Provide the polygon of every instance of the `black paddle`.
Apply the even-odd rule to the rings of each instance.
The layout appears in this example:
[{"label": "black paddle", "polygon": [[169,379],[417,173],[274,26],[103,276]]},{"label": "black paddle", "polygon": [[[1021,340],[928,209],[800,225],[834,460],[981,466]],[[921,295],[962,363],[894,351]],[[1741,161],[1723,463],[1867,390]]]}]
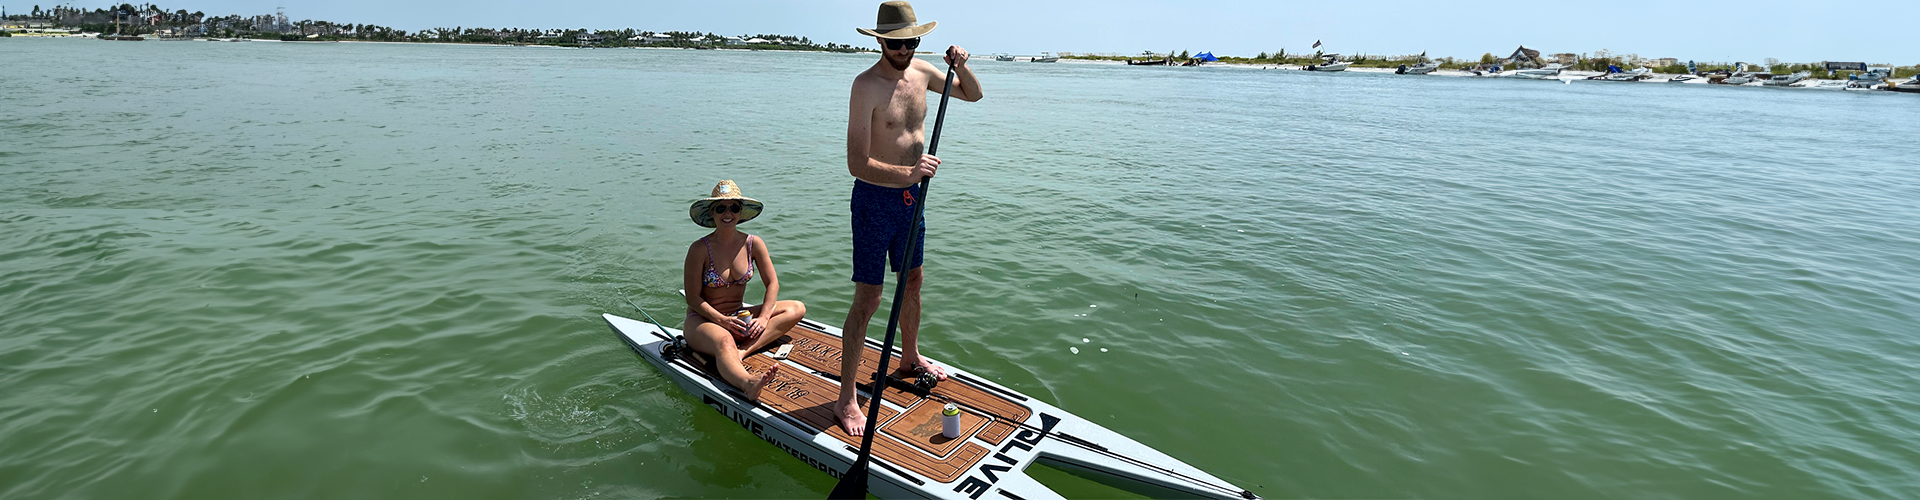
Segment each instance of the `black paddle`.
[{"label": "black paddle", "polygon": [[[855,462],[842,476],[840,481],[828,496],[832,500],[861,500],[866,498],[873,437],[877,432],[876,426],[889,366],[890,357],[903,301],[910,260],[901,263],[902,270],[897,273],[896,292],[893,299],[877,373],[871,386],[874,388],[866,418],[866,430]],[[920,193],[906,234],[908,239],[902,259],[910,259],[918,248],[919,238],[915,237],[923,219],[930,176],[920,180]],[[955,75],[954,69],[950,64],[927,153],[937,156],[937,147]],[[860,355],[856,353],[843,353],[843,355]]]}]

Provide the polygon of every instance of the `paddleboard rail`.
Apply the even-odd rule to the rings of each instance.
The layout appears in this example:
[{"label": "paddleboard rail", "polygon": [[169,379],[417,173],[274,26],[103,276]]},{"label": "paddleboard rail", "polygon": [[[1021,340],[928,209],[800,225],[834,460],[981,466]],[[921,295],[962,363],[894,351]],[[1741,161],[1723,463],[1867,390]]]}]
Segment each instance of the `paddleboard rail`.
[{"label": "paddleboard rail", "polygon": [[[989,491],[1012,500],[1055,500],[1063,497],[1025,474],[1028,467],[1039,462],[1111,485],[1155,497],[1191,497],[1233,500],[1258,499],[1255,495],[1106,428],[952,366],[948,377],[959,383],[921,387],[891,376],[881,384],[856,384],[857,401],[864,407],[874,396],[882,399],[874,433],[870,493],[881,498],[935,498],[951,500],[981,500]],[[830,408],[840,388],[840,330],[807,320],[762,350],[747,355],[742,363],[750,372],[761,373],[776,365],[783,368],[754,402],[719,376],[717,366],[688,349],[664,349],[683,342],[678,329],[608,314],[603,316],[621,341],[699,400],[749,431],[821,471],[838,478],[857,458],[859,439],[846,435]],[[961,437],[950,440],[941,435],[941,419],[929,416],[947,402],[964,409]],[[878,363],[881,351],[869,338],[860,354],[859,371],[870,373]],[[777,360],[768,353],[786,344],[794,347],[787,358]]]}]

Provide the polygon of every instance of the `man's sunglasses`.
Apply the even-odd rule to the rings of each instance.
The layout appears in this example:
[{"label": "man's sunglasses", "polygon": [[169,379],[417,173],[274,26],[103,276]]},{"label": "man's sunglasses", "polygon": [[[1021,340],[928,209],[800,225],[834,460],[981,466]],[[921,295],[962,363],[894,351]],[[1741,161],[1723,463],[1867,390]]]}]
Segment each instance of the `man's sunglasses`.
[{"label": "man's sunglasses", "polygon": [[716,214],[736,213],[741,212],[744,210],[741,204],[714,204],[711,210]]},{"label": "man's sunglasses", "polygon": [[920,38],[913,38],[911,39],[884,39],[885,46],[888,50],[915,49],[920,45]]}]

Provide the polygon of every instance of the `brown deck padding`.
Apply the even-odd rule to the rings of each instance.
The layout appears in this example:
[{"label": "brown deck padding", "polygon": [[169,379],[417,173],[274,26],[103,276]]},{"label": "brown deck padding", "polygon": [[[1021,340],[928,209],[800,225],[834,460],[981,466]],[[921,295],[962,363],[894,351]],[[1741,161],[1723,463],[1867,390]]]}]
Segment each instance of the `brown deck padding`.
[{"label": "brown deck padding", "polygon": [[[841,338],[803,326],[796,326],[787,336],[796,347],[789,358],[806,367],[823,372],[837,380],[840,375],[841,357]],[[951,378],[938,384],[932,392],[937,399],[944,399],[989,412],[1017,424],[1025,422],[1031,415],[1031,410],[1026,406]],[[871,373],[878,369],[879,350],[869,345],[864,349],[859,373]],[[886,400],[904,407],[911,406],[917,397],[890,387],[883,394]],[[900,357],[894,356],[889,362],[889,368],[900,366]],[[997,444],[1000,438],[989,440]]]},{"label": "brown deck padding", "polygon": [[994,420],[985,429],[980,432],[978,436],[982,439],[990,443],[997,445],[1009,435],[1015,427],[1007,422],[1000,420]]},{"label": "brown deck padding", "polygon": [[[943,403],[930,399],[924,399],[909,409],[901,416],[881,428],[884,434],[922,449],[937,457],[945,456],[963,442],[961,438],[948,439],[943,434]],[[964,438],[970,436],[985,426],[990,418],[962,409],[959,418],[959,437]]]},{"label": "brown deck padding", "polygon": [[[793,419],[817,432],[824,432],[856,449],[862,439],[849,436],[839,425],[830,405],[837,399],[838,384],[814,373],[791,365],[785,365],[760,395],[759,403],[770,411]],[[873,441],[874,458],[894,466],[907,469],[942,483],[952,483],[988,453],[987,449],[975,443],[960,444],[958,450],[942,459],[901,441],[889,431],[876,435]],[[778,362],[761,353],[744,358],[743,363],[750,373],[760,374]],[[705,357],[688,354],[695,366],[700,366],[720,384],[727,384],[711,363],[703,363]],[[899,411],[882,405],[877,427],[886,428]],[[902,393],[910,404],[919,398]],[[861,397],[860,403],[865,409],[871,400]],[[946,443],[950,445],[966,440],[964,438]],[[893,399],[894,391],[888,391],[889,400]],[[939,432],[936,419],[935,435]]]}]

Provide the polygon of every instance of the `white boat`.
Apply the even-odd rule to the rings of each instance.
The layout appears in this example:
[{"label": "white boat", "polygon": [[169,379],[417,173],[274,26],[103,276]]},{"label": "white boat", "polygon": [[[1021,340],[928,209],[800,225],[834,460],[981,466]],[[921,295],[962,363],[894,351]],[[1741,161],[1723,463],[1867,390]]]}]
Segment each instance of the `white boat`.
[{"label": "white boat", "polygon": [[1920,93],[1920,75],[1916,75],[1909,80],[1900,82],[1888,82],[1885,89],[1899,92],[1914,93]]},{"label": "white boat", "polygon": [[1869,87],[1884,83],[1892,74],[1892,67],[1874,67],[1863,73],[1857,73],[1849,76],[1849,87],[1859,86],[1862,87]]},{"label": "white boat", "polygon": [[1042,56],[1030,58],[1030,62],[1045,63],[1052,63],[1056,62],[1061,58],[1049,52],[1042,52]]},{"label": "white boat", "polygon": [[1431,73],[1439,68],[1439,64],[1429,62],[1410,65],[1402,64],[1396,70],[1395,74],[1408,75],[1423,75]]},{"label": "white boat", "polygon": [[1812,75],[1810,71],[1802,71],[1787,75],[1774,75],[1763,81],[1763,85],[1768,86],[1787,86],[1796,84]]},{"label": "white boat", "polygon": [[1559,63],[1553,63],[1540,68],[1515,70],[1505,76],[1516,78],[1539,79],[1557,79],[1564,69]]},{"label": "white boat", "polygon": [[[1049,500],[1065,498],[1026,474],[1027,466],[1039,463],[1149,497],[1257,500],[1258,496],[1079,416],[949,365],[949,379],[925,388],[920,382],[889,379],[873,440],[868,489],[880,499],[1013,500]],[[841,331],[807,319],[772,345],[745,358],[747,370],[759,374],[778,364],[782,368],[754,402],[719,377],[706,358],[686,347],[679,330],[609,314],[602,315],[619,339],[706,406],[741,425],[747,431],[827,475],[838,478],[855,462],[861,439],[847,436],[829,409],[839,391]],[[948,402],[959,406],[959,439],[944,438],[941,411]],[[861,371],[877,371],[880,343],[868,338]],[[794,346],[789,357],[776,360],[772,353],[783,345]],[[860,393],[871,398],[870,384]]]},{"label": "white boat", "polygon": [[1626,70],[1622,70],[1618,67],[1610,64],[1606,73],[1586,78],[1589,80],[1602,81],[1635,82],[1645,80],[1651,78],[1651,70],[1646,68],[1637,68],[1630,71]]},{"label": "white boat", "polygon": [[1000,53],[994,55],[994,60],[1001,62],[1011,62],[1015,60],[1014,56],[1006,53]]},{"label": "white boat", "polygon": [[1339,61],[1337,55],[1329,54],[1324,56],[1324,61],[1320,64],[1306,66],[1304,69],[1308,71],[1335,72],[1347,70],[1351,62]]},{"label": "white boat", "polygon": [[1892,67],[1874,67],[1863,73],[1850,74],[1845,90],[1854,91],[1879,90],[1887,87],[1887,79],[1892,75]]},{"label": "white boat", "polygon": [[1669,83],[1701,83],[1705,81],[1705,78],[1697,75],[1679,75],[1670,78],[1666,81]]},{"label": "white boat", "polygon": [[1749,71],[1746,63],[1737,63],[1735,68],[1731,70],[1716,70],[1725,76],[1709,76],[1709,83],[1731,85],[1744,85],[1755,81],[1755,74]]}]

